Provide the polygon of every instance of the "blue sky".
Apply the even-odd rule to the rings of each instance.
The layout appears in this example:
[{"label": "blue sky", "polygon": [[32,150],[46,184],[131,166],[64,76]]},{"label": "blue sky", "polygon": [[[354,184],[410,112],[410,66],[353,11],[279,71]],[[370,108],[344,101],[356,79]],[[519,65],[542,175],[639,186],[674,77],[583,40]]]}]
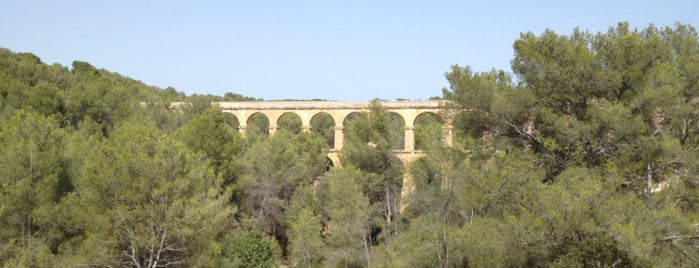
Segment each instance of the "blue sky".
[{"label": "blue sky", "polygon": [[33,52],[45,62],[70,66],[73,60],[87,61],[95,66],[122,74],[162,88],[171,86],[188,94],[201,93],[220,95],[230,92],[266,99],[327,99],[331,100],[406,99],[424,99],[441,94],[441,88],[448,86],[443,74],[453,65],[470,66],[477,71],[487,71],[493,68],[510,71],[510,61],[513,57],[512,45],[522,32],[540,33],[549,28],[561,34],[569,34],[575,26],[595,33],[606,30],[620,21],[629,21],[632,27],[642,28],[651,23],[662,28],[679,22],[699,27],[699,1],[398,1],[78,1],[1,0],[0,5],[0,46],[19,52]]}]

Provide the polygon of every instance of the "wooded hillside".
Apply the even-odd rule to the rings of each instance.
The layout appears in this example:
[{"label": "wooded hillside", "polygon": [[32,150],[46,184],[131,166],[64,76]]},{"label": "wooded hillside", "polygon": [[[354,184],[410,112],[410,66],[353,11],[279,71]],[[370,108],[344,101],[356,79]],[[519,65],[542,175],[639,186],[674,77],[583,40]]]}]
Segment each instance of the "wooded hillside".
[{"label": "wooded hillside", "polygon": [[[552,32],[524,33],[515,41],[512,71],[475,72],[470,67],[454,66],[445,74],[450,86],[442,90],[442,98],[452,103],[446,112],[453,114],[454,140],[450,147],[443,142],[443,118],[428,117],[415,126],[415,137],[426,156],[406,168],[392,153],[404,130],[378,102],[345,124],[346,142],[340,154],[343,167],[330,167],[326,155],[332,142],[333,118],[318,120],[310,132],[301,131],[300,123],[292,119],[278,123],[281,129],[268,138],[263,120],[250,119],[245,137],[236,130],[237,120],[209,105],[211,101],[254,100],[237,94],[188,96],[172,88],[160,89],[77,60],[69,67],[45,64],[36,55],[0,49],[0,265],[4,267],[61,267],[84,266],[143,267],[273,267],[281,264],[314,267],[699,267],[699,38],[695,29],[688,25],[634,29],[622,22],[605,32],[591,33],[576,28],[568,35]],[[400,195],[405,172],[411,174],[415,190],[405,197]],[[191,103],[173,110],[168,104],[175,101]]]}]

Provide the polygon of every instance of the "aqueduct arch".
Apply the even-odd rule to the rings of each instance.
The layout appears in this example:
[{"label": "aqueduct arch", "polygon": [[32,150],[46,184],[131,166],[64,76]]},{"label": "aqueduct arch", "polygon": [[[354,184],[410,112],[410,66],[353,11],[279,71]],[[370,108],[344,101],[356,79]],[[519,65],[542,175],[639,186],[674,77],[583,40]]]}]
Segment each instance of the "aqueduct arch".
[{"label": "aqueduct arch", "polygon": [[[249,102],[221,102],[215,103],[226,113],[232,114],[238,119],[240,132],[245,134],[250,116],[257,113],[265,115],[269,122],[269,134],[273,135],[279,127],[278,123],[281,116],[288,113],[296,114],[301,118],[302,128],[305,132],[311,129],[311,120],[317,115],[323,113],[330,115],[335,123],[335,130],[333,152],[341,150],[344,144],[344,121],[351,113],[368,111],[371,105],[370,101],[251,101]],[[390,113],[394,113],[400,116],[405,124],[404,131],[404,145],[402,149],[394,152],[406,163],[414,157],[400,157],[406,155],[421,153],[415,149],[415,139],[414,132],[416,119],[423,113],[444,114],[439,112],[445,109],[442,101],[384,101],[379,103]],[[448,144],[451,139],[451,130],[448,118],[444,118],[444,127],[445,139]]]},{"label": "aqueduct arch", "polygon": [[[280,118],[286,114],[292,114],[298,116],[301,120],[302,131],[311,131],[314,117],[325,114],[330,116],[334,122],[334,128],[333,147],[327,157],[331,164],[335,166],[341,166],[339,151],[343,148],[345,137],[345,120],[353,113],[369,111],[372,102],[366,101],[251,101],[249,102],[218,102],[213,104],[220,107],[223,112],[234,115],[239,123],[238,127],[241,134],[245,135],[248,128],[250,117],[256,114],[264,115],[269,122],[267,134],[272,135],[279,129]],[[379,103],[386,109],[389,114],[395,114],[401,117],[404,127],[403,140],[404,144],[401,149],[392,151],[406,166],[424,155],[422,151],[416,149],[415,129],[418,118],[422,115],[435,115],[441,118],[443,140],[447,145],[451,145],[453,132],[451,124],[452,118],[446,111],[443,101],[383,101]],[[411,175],[406,172],[403,179],[402,197],[413,191],[414,187]]]},{"label": "aqueduct arch", "polygon": [[[272,136],[279,127],[279,120],[282,115],[289,113],[295,114],[301,119],[302,131],[311,131],[313,117],[323,114],[330,116],[334,122],[334,140],[333,149],[326,155],[332,166],[341,166],[338,152],[343,148],[345,133],[344,123],[346,118],[352,113],[365,112],[369,111],[372,103],[368,101],[251,101],[247,102],[213,102],[212,104],[221,108],[223,112],[231,115],[235,118],[226,117],[226,122],[231,125],[238,124],[238,129],[244,136],[248,130],[248,123],[251,117],[258,115],[262,115],[268,123],[268,129],[253,129]],[[424,155],[422,151],[416,150],[415,129],[418,118],[423,114],[432,114],[441,117],[443,142],[450,147],[452,143],[453,129],[452,124],[455,115],[448,111],[445,106],[445,101],[429,100],[431,101],[381,101],[380,103],[388,112],[398,114],[404,121],[404,145],[402,150],[393,150],[393,154],[406,165],[410,164]],[[412,192],[414,188],[411,175],[407,172],[403,177],[402,197]],[[170,107],[176,107],[187,104],[182,102],[173,102]]]}]

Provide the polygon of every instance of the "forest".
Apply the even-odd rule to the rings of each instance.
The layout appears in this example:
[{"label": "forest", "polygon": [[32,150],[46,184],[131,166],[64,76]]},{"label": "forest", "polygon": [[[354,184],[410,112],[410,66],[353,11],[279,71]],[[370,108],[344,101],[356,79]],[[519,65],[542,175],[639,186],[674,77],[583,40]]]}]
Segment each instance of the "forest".
[{"label": "forest", "polygon": [[[280,123],[275,135],[267,135],[264,122],[250,121],[245,136],[239,132],[237,119],[221,112],[212,102],[257,100],[237,94],[189,96],[170,87],[164,89],[147,85],[135,79],[75,60],[70,67],[44,63],[37,55],[0,48],[0,267],[559,267],[699,267],[699,36],[692,26],[683,24],[635,29],[623,21],[604,32],[593,33],[577,28],[565,35],[548,30],[541,33],[524,32],[513,43],[512,70],[473,71],[470,67],[453,65],[445,74],[448,84],[436,98],[449,103],[443,115],[425,118],[415,129],[417,146],[426,155],[406,167],[392,154],[403,130],[378,102],[345,124],[345,145],[339,153],[343,165],[330,166],[326,155],[331,148],[333,122],[321,120],[308,132],[292,119]],[[454,114],[452,143],[444,144],[443,126],[446,113]],[[415,188],[409,195],[400,196],[404,175],[410,174]],[[186,102],[183,106],[171,107],[171,102]]]}]

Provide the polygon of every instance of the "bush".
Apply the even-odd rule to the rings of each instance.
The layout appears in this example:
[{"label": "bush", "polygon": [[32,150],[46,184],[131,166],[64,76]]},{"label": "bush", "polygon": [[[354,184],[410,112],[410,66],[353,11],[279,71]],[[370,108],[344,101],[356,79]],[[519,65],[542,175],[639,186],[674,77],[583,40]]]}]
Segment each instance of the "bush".
[{"label": "bush", "polygon": [[274,239],[261,232],[256,230],[237,232],[231,237],[223,248],[222,254],[233,266],[240,267],[275,267],[279,251],[279,247]]}]

